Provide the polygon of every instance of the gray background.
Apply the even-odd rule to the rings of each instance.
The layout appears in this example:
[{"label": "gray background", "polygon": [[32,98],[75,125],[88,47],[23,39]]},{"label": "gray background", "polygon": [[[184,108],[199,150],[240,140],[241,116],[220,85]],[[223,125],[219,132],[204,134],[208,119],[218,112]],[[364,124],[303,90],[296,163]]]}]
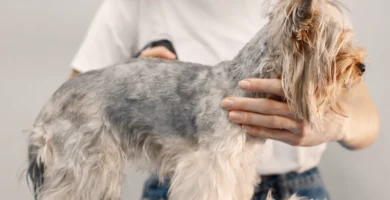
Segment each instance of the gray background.
[{"label": "gray background", "polygon": [[[66,78],[70,74],[69,64],[77,50],[92,18],[101,1],[93,0],[69,0],[65,1],[35,0],[1,0],[0,7],[0,138],[0,199],[32,199],[24,180],[25,176],[21,176],[26,166],[26,134],[21,130],[29,128],[39,110],[52,93]],[[387,133],[390,129],[388,118],[390,114],[390,110],[385,104],[387,97],[385,93],[389,88],[389,78],[384,77],[390,73],[389,57],[390,15],[389,9],[390,5],[389,1],[381,0],[366,1],[362,0],[349,0],[345,2],[350,9],[357,36],[362,43],[367,45],[369,52],[369,66],[366,81],[381,114],[381,135],[378,141],[371,147],[362,151],[353,152],[345,150],[336,144],[330,144],[321,164],[324,178],[334,200],[344,199],[365,200],[379,199],[384,200],[390,199],[390,187],[388,181],[390,177],[390,162],[388,158],[390,139]],[[139,198],[145,174],[137,173],[129,166],[124,199],[134,200]]]}]

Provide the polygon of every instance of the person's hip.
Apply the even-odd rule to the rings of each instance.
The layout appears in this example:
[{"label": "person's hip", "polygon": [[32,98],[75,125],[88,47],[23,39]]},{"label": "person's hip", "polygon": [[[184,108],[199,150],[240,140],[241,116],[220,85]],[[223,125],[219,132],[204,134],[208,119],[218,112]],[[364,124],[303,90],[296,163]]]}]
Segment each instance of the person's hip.
[{"label": "person's hip", "polygon": [[[319,172],[318,168],[314,168],[301,173],[297,173],[293,172],[279,175],[275,175],[261,176],[262,182],[255,189],[253,200],[265,200],[270,190],[275,200],[284,199],[289,196],[296,194],[299,196],[304,197],[315,200],[329,200],[329,195],[323,182]],[[168,200],[167,196],[169,188],[170,183],[170,179],[167,177],[163,183],[159,183],[157,175],[153,175],[145,182],[142,196],[142,200]]]},{"label": "person's hip", "polygon": [[325,186],[319,171],[316,167],[301,173],[291,172],[286,174],[274,175],[262,176],[262,182],[255,188],[255,192],[253,200],[263,200],[267,198],[268,192],[271,192],[274,199],[278,200],[285,199],[290,196],[295,194],[301,197],[313,200],[330,200],[329,194]]}]

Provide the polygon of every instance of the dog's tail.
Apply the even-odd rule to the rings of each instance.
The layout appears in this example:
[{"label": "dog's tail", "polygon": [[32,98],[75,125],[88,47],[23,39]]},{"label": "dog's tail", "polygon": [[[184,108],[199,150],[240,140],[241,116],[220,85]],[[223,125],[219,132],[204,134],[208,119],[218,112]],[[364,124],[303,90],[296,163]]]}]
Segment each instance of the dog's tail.
[{"label": "dog's tail", "polygon": [[29,146],[29,151],[28,155],[29,159],[29,164],[27,173],[28,177],[27,178],[31,180],[27,182],[31,182],[33,187],[34,196],[36,200],[39,198],[37,196],[39,192],[39,188],[41,188],[43,184],[44,180],[44,172],[45,168],[43,163],[39,161],[38,162],[38,158],[37,154],[32,151],[35,147],[31,146]]},{"label": "dog's tail", "polygon": [[27,184],[32,187],[35,200],[39,199],[39,194],[44,182],[45,164],[46,166],[45,155],[48,150],[46,142],[47,140],[47,135],[43,128],[38,126],[34,126],[36,127],[31,131],[29,138],[28,155],[29,165],[27,171]]}]

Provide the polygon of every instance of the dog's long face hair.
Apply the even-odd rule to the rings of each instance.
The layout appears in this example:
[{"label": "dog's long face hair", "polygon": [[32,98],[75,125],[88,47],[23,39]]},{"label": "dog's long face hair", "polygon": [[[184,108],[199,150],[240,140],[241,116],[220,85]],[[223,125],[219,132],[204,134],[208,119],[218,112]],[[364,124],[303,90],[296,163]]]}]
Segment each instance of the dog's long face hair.
[{"label": "dog's long face hair", "polygon": [[[341,3],[335,0],[299,0],[285,1],[281,0],[274,8],[270,16],[271,23],[269,28],[270,46],[276,53],[277,60],[265,68],[272,70],[281,71],[281,77],[287,101],[292,108],[294,108],[298,118],[302,119],[314,125],[320,125],[321,116],[326,110],[331,109],[337,112],[342,112],[337,105],[338,99],[353,86],[359,83],[365,70],[365,65],[363,61],[365,54],[365,50],[355,44],[350,26]],[[289,41],[284,38],[291,38]],[[276,69],[281,67],[281,70]]]}]

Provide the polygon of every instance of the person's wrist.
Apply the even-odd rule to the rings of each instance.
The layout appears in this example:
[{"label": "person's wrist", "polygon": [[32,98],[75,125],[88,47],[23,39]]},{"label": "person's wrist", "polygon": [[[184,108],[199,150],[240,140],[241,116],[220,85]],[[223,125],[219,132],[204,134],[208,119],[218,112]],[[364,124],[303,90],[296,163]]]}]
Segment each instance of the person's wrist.
[{"label": "person's wrist", "polygon": [[350,135],[351,126],[351,122],[350,117],[344,116],[346,115],[342,115],[338,112],[336,112],[333,110],[328,111],[323,117],[323,123],[320,129],[322,131],[318,131],[317,134],[323,134],[328,135],[326,142],[331,142],[348,143]]},{"label": "person's wrist", "polygon": [[351,139],[352,141],[351,134],[351,122],[350,118],[346,118],[341,126],[340,130],[340,134],[338,134],[338,138],[336,140],[339,144],[348,149],[352,149],[351,144]]}]

